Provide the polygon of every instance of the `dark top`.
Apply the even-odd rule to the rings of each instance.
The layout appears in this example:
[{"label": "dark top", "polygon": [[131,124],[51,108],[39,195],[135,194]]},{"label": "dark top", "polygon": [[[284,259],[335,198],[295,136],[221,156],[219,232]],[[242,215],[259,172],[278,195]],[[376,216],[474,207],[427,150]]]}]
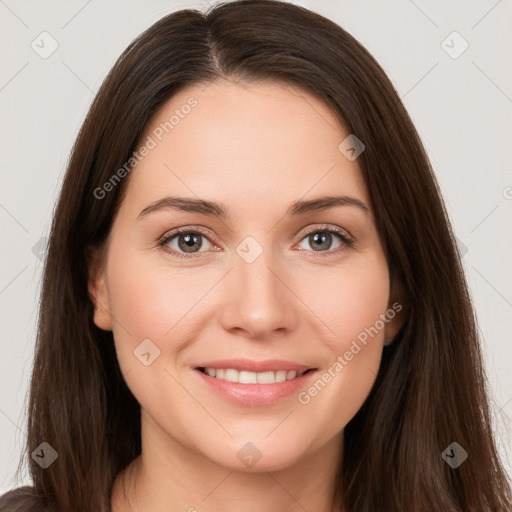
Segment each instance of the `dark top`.
[{"label": "dark top", "polygon": [[6,493],[0,496],[0,512],[51,512],[47,507],[46,510],[43,500],[35,494],[33,486],[24,486],[9,491]]}]

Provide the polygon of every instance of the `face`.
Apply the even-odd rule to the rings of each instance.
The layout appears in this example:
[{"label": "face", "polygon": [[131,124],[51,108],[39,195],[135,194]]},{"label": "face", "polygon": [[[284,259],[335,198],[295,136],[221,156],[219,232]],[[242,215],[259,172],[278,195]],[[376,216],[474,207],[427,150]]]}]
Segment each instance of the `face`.
[{"label": "face", "polygon": [[[338,147],[349,134],[324,103],[302,90],[278,83],[235,84],[224,81],[186,88],[169,100],[150,122],[140,142],[136,165],[130,173],[125,195],[103,253],[90,268],[89,292],[98,308],[93,319],[100,328],[113,331],[117,356],[127,384],[141,406],[143,445],[183,450],[227,468],[249,471],[275,470],[301,464],[329,443],[341,441],[344,427],[362,406],[376,378],[384,344],[393,338],[401,324],[398,299],[390,285],[388,266],[375,224],[374,211],[356,159],[349,159]],[[320,199],[340,196],[331,202]]]}]

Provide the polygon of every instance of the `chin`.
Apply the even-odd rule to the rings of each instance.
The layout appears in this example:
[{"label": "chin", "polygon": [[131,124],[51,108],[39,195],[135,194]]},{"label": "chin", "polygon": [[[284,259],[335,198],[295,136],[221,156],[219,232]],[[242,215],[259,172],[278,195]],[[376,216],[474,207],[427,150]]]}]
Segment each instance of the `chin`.
[{"label": "chin", "polygon": [[286,446],[283,446],[282,440],[277,437],[272,441],[268,439],[255,439],[251,441],[246,437],[242,440],[231,440],[229,446],[223,445],[219,445],[213,454],[204,453],[209,458],[216,464],[233,471],[253,473],[264,472],[273,472],[283,470],[294,466],[300,464],[301,459],[306,456],[304,449],[304,441],[291,444],[289,438]]}]

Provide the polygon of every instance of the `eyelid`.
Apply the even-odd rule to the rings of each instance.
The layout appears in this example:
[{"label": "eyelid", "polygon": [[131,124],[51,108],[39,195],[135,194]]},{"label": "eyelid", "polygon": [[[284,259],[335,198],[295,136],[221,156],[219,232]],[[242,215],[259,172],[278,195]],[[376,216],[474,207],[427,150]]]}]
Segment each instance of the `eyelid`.
[{"label": "eyelid", "polygon": [[165,233],[159,240],[165,241],[166,239],[171,238],[179,234],[184,233],[193,233],[197,232],[205,236],[209,240],[216,243],[218,242],[217,238],[212,234],[204,228],[197,226],[192,225],[190,226],[176,228]]},{"label": "eyelid", "polygon": [[303,229],[298,233],[299,241],[300,241],[306,236],[314,232],[330,231],[334,232],[342,237],[348,240],[353,241],[352,235],[346,230],[337,226],[328,224],[317,224],[315,225],[310,225]]}]

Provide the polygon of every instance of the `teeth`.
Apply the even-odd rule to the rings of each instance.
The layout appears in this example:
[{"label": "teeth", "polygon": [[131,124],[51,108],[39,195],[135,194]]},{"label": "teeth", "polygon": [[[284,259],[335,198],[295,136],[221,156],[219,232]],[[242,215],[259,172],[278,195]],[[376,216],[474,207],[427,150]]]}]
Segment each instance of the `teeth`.
[{"label": "teeth", "polygon": [[273,371],[269,371],[257,373],[248,371],[240,371],[233,369],[223,369],[205,368],[202,372],[212,377],[230,382],[246,384],[272,384],[277,382],[281,382],[294,379],[303,375],[306,371],[292,371],[280,370],[275,372]]},{"label": "teeth", "polygon": [[[258,379],[258,374],[254,373],[255,372],[244,371],[240,371],[238,377],[238,381],[239,383],[248,384],[255,384],[259,382]],[[236,373],[235,369],[233,371]]]}]

